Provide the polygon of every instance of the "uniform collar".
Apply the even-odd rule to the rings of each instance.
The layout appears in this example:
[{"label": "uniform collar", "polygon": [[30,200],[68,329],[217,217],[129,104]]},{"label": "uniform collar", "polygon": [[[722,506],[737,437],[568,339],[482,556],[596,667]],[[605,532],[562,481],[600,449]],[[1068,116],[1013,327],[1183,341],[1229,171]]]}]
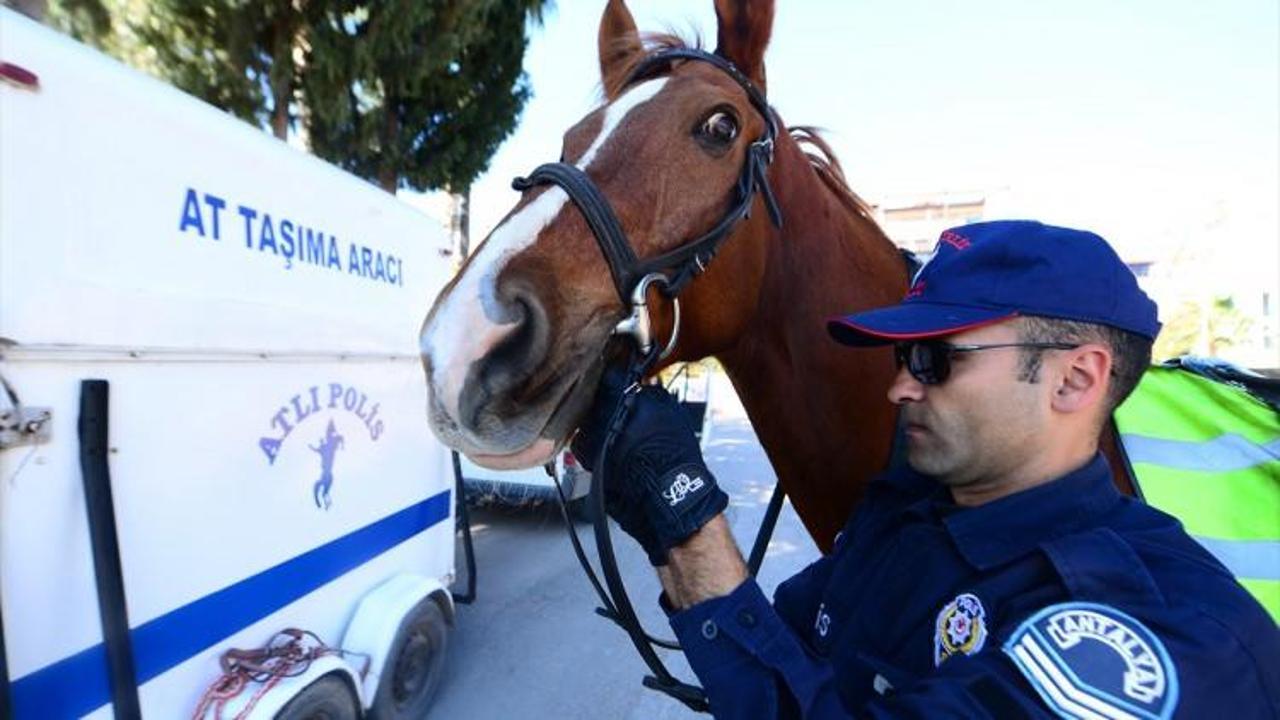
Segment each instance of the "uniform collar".
[{"label": "uniform collar", "polygon": [[1026,554],[1045,541],[1076,530],[1088,524],[1121,498],[1113,484],[1109,466],[1100,453],[1082,467],[1055,480],[973,508],[962,508],[954,504],[947,489],[943,486],[911,509],[917,512],[924,510],[921,505],[929,505],[934,518],[939,518],[963,557],[977,569],[984,570],[1004,563]]}]

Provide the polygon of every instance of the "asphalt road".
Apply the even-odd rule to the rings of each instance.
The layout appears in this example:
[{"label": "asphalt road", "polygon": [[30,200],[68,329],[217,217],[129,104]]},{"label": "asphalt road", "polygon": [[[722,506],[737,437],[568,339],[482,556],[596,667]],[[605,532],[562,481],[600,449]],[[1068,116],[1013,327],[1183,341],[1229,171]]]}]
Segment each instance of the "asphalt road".
[{"label": "asphalt road", "polygon": [[[470,606],[459,606],[457,627],[452,635],[446,672],[430,717],[474,719],[543,718],[625,718],[643,720],[705,717],[639,684],[647,669],[622,631],[593,612],[598,602],[575,558],[557,508],[474,508],[472,522],[477,564],[477,601]],[[749,550],[774,485],[775,477],[729,385],[721,378],[713,387],[711,401],[712,425],[704,448],[709,465],[732,499],[728,516],[745,555]],[[788,504],[784,508],[759,577],[766,593],[817,556],[816,549]],[[651,634],[669,638],[673,635],[656,603],[659,586],[642,552],[619,532],[615,535],[620,567],[638,612]],[[662,658],[674,674],[688,681],[696,681],[680,653],[662,650]],[[594,549],[589,523],[577,524],[584,546]]]}]

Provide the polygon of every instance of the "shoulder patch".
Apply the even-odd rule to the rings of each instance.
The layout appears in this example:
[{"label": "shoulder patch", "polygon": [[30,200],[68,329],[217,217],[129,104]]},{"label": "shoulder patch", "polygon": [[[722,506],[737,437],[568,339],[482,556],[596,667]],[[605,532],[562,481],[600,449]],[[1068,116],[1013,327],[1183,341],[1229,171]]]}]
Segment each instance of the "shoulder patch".
[{"label": "shoulder patch", "polygon": [[935,666],[939,666],[952,655],[961,654],[971,655],[981,651],[985,644],[987,633],[985,611],[979,598],[971,593],[964,593],[957,596],[940,610],[935,622],[934,649]]},{"label": "shoulder patch", "polygon": [[1093,720],[1165,720],[1171,717],[1178,701],[1178,682],[1176,670],[1162,642],[1140,621],[1112,607],[1094,603],[1073,602],[1047,606],[1022,623],[1002,647],[1047,705],[1063,718],[1087,718]]}]

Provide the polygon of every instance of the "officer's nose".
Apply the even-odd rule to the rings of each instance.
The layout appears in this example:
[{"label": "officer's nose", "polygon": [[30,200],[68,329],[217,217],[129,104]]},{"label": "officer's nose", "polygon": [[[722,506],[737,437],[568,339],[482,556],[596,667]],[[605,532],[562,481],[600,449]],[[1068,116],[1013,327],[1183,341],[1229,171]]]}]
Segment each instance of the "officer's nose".
[{"label": "officer's nose", "polygon": [[923,399],[925,388],[904,366],[899,369],[888,391],[888,398],[894,405],[902,405],[908,402],[917,402]]}]

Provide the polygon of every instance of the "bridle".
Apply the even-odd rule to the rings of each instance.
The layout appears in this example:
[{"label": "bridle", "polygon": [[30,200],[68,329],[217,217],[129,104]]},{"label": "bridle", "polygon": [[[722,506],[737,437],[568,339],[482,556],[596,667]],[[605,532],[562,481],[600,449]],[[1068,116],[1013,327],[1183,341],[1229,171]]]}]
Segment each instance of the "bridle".
[{"label": "bridle", "polygon": [[[748,145],[746,158],[734,189],[734,203],[718,223],[703,235],[659,256],[643,260],[637,257],[608,201],[583,170],[565,162],[547,163],[536,168],[528,177],[515,179],[512,187],[522,192],[539,185],[558,185],[575,204],[585,219],[607,263],[620,301],[631,313],[618,324],[614,333],[633,336],[642,353],[651,352],[653,339],[647,312],[646,291],[653,285],[658,285],[664,294],[674,301],[687,284],[704,271],[737,224],[750,215],[755,193],[760,193],[773,224],[781,227],[782,217],[767,178],[768,165],[772,162],[778,127],[774,114],[759,89],[731,62],[717,55],[693,48],[671,48],[649,55],[634,68],[623,87],[659,74],[677,60],[691,60],[709,63],[727,74],[745,91],[751,104],[765,120],[765,129],[761,136]],[[662,358],[672,350],[679,330],[677,302],[677,322]]]},{"label": "bridle", "polygon": [[[746,93],[750,102],[765,121],[764,133],[748,145],[744,163],[735,186],[733,204],[721,219],[704,234],[654,258],[638,259],[607,199],[582,169],[563,162],[542,164],[526,178],[516,178],[512,187],[523,192],[541,184],[559,186],[583,215],[607,263],[618,296],[628,315],[614,328],[614,334],[633,338],[634,347],[627,373],[627,387],[612,416],[593,475],[589,497],[598,554],[607,592],[589,563],[566,511],[565,520],[575,552],[602,604],[596,611],[619,625],[627,633],[653,675],[644,677],[643,684],[676,698],[695,711],[706,712],[710,708],[702,688],[677,680],[665,667],[654,648],[680,649],[676,642],[653,638],[641,626],[624,587],[614,554],[604,504],[604,469],[609,451],[625,425],[643,379],[654,366],[672,352],[678,340],[680,324],[679,293],[707,267],[737,224],[749,217],[756,193],[760,194],[773,225],[782,227],[781,213],[768,182],[767,171],[773,159],[778,123],[762,92],[741,71],[725,58],[694,48],[670,48],[649,55],[632,70],[623,87],[670,70],[675,60],[706,62],[728,74]],[[663,347],[655,347],[647,299],[648,290],[655,285],[675,305],[672,335]],[[758,537],[750,568],[753,575],[758,568],[761,544]],[[556,479],[563,513],[566,498]]]}]

